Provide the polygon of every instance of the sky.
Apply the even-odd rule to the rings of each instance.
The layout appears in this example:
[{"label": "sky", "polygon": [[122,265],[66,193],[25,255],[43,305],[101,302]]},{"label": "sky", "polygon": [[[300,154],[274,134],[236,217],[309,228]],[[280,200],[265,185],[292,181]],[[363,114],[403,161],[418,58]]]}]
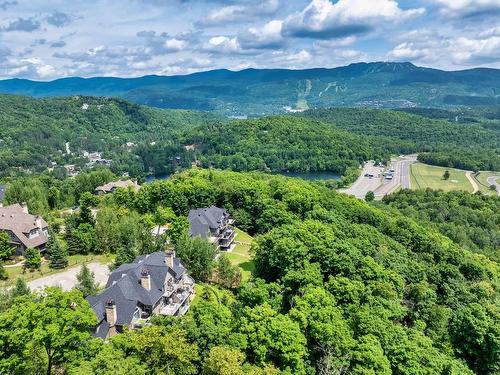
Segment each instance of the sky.
[{"label": "sky", "polygon": [[282,68],[301,69],[315,67],[334,67],[362,61],[410,61],[417,65],[450,70],[457,70],[480,66],[500,68],[500,0],[173,0],[89,0],[83,1],[43,0],[0,0],[0,79],[19,77],[40,80],[48,80],[71,76],[91,77],[96,76],[134,77],[151,74],[172,75],[224,68],[234,70],[249,68]]}]

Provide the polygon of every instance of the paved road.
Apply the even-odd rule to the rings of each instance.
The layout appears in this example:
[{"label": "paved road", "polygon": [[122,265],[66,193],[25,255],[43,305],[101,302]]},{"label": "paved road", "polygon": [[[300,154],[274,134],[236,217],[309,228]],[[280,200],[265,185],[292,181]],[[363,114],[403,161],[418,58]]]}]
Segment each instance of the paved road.
[{"label": "paved road", "polygon": [[[349,188],[338,190],[349,195],[354,195],[355,197],[363,199],[368,191],[375,191],[381,184],[382,180],[381,173],[383,172],[383,168],[379,167],[375,167],[373,162],[369,161],[370,162],[366,162],[360,176]],[[365,174],[371,174],[375,177],[370,178],[365,176]]]},{"label": "paved road", "polygon": [[[354,195],[358,198],[363,199],[368,191],[373,191],[375,195],[375,199],[382,199],[384,196],[393,192],[399,187],[406,189],[410,189],[410,165],[417,161],[417,155],[409,155],[404,157],[392,159],[387,169],[394,169],[394,176],[392,180],[385,179],[382,175],[384,168],[374,166],[373,162],[366,162],[360,177],[356,180],[350,188],[341,190],[340,191],[350,195]],[[372,173],[375,177],[371,178],[363,176],[367,173]]]},{"label": "paved road", "polygon": [[491,185],[495,185],[497,190],[497,193],[500,197],[500,177],[498,176],[491,176],[487,178],[487,182],[489,186]]},{"label": "paved road", "polygon": [[[76,285],[77,281],[76,276],[80,270],[81,266],[77,266],[62,272],[44,277],[28,282],[28,285],[31,290],[41,289],[46,286],[56,286],[60,287],[65,291],[69,291]],[[98,263],[89,263],[87,266],[94,274],[97,283],[102,286],[106,284],[110,272],[108,266]]]}]

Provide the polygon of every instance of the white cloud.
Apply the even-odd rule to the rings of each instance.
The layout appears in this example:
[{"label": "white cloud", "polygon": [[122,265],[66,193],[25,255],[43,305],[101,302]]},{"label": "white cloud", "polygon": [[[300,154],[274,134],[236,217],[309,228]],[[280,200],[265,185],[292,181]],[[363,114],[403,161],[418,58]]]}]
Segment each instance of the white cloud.
[{"label": "white cloud", "polygon": [[165,48],[169,51],[179,51],[185,48],[187,45],[186,41],[181,40],[177,39],[173,38],[175,39],[170,39],[166,40],[164,44]]},{"label": "white cloud", "polygon": [[261,27],[253,27],[249,28],[246,32],[242,33],[239,37],[244,48],[278,48],[282,45],[284,41],[282,35],[282,29],[283,21],[279,20],[274,20],[267,23]]},{"label": "white cloud", "polygon": [[426,11],[422,8],[410,9],[405,10],[401,9],[396,1],[392,0],[338,0],[335,4],[328,0],[312,0],[310,4],[302,11],[291,15],[285,20],[284,29],[284,33],[291,36],[299,37],[322,38],[326,39],[366,33],[384,22],[398,23],[415,16],[421,15]]},{"label": "white cloud", "polygon": [[248,4],[228,5],[211,11],[196,24],[199,26],[220,26],[225,23],[229,23],[254,20],[256,17],[271,16],[276,12],[279,6],[279,0],[263,0],[257,3],[251,2]]},{"label": "white cloud", "polygon": [[24,58],[22,59],[10,58],[0,66],[0,76],[15,77],[27,77],[39,79],[48,79],[55,78],[57,72],[54,66],[46,63],[42,60],[38,58]]},{"label": "white cloud", "polygon": [[229,54],[227,55],[236,54],[251,54],[251,51],[245,50],[241,47],[240,43],[237,37],[221,36],[213,36],[202,46],[202,50],[206,52],[218,54]]},{"label": "white cloud", "polygon": [[443,16],[451,18],[462,17],[487,16],[498,16],[500,13],[500,0],[434,0],[440,8],[440,12]]},{"label": "white cloud", "polygon": [[441,35],[436,30],[422,31],[412,31],[401,37],[408,40],[399,44],[389,52],[388,58],[392,60],[403,61],[411,60],[415,62],[433,66],[442,66],[443,63],[449,66],[469,67],[471,66],[496,64],[500,63],[500,35],[497,34],[497,27],[475,35]]}]

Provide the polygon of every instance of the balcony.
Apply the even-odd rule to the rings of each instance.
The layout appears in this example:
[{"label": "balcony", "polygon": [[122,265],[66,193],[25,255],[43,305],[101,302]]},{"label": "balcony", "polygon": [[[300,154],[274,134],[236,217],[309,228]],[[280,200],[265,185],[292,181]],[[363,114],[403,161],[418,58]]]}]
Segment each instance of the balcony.
[{"label": "balcony", "polygon": [[[166,315],[170,316],[177,315],[183,315],[189,307],[189,302],[186,302],[191,294],[193,293],[193,288],[189,288],[186,290],[181,290],[171,295],[169,299],[171,301],[161,308],[159,313],[162,315]],[[188,306],[185,308],[186,304]]]},{"label": "balcony", "polygon": [[147,313],[143,311],[138,307],[137,307],[133,315],[133,317],[131,321],[131,325],[135,328],[139,328],[149,324],[150,319],[150,315]]}]

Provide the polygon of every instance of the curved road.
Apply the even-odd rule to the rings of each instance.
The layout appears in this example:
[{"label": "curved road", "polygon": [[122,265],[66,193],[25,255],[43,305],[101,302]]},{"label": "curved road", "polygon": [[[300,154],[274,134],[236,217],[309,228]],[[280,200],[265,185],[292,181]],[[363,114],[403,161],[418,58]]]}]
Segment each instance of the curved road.
[{"label": "curved road", "polygon": [[496,187],[497,193],[500,197],[500,176],[491,176],[487,178],[487,181],[488,185],[495,185]]}]

